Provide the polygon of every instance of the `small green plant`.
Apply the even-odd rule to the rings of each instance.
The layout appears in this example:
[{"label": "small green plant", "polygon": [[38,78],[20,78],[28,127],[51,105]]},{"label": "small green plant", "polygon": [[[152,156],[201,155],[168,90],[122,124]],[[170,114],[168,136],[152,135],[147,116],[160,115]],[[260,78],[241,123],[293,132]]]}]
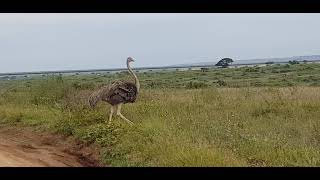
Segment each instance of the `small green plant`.
[{"label": "small green plant", "polygon": [[218,80],[217,82],[219,86],[226,86],[228,84],[226,82],[222,80]]},{"label": "small green plant", "polygon": [[259,72],[259,67],[249,67],[245,69],[244,68],[244,72]]},{"label": "small green plant", "polygon": [[187,83],[186,86],[187,89],[195,89],[204,88],[208,87],[208,84],[201,82],[191,81]]}]

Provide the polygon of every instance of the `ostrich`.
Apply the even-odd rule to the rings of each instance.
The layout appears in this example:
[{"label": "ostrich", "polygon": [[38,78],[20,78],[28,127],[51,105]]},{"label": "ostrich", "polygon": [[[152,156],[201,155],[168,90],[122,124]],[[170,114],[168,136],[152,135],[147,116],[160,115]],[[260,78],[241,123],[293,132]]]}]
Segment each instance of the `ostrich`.
[{"label": "ostrich", "polygon": [[110,112],[108,124],[112,123],[111,122],[113,113],[116,111],[116,115],[117,115],[124,120],[133,126],[133,122],[129,120],[121,114],[121,106],[124,104],[129,103],[133,103],[135,102],[140,89],[140,84],[138,79],[136,75],[132,70],[130,66],[130,62],[134,62],[133,58],[129,57],[127,59],[127,67],[129,71],[129,73],[133,76],[134,80],[134,84],[133,82],[122,81],[118,80],[114,81],[110,84],[105,86],[94,92],[89,96],[89,103],[92,108],[94,108],[100,100],[109,103],[111,106],[111,110]]}]

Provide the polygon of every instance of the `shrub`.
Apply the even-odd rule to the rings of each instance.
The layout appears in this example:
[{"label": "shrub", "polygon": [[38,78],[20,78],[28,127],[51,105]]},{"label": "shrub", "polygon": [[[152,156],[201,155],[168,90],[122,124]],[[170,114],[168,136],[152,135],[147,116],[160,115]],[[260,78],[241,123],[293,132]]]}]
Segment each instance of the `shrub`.
[{"label": "shrub", "polygon": [[219,86],[226,86],[228,84],[226,82],[222,80],[218,80],[217,82]]},{"label": "shrub", "polygon": [[187,83],[186,86],[187,89],[195,89],[208,87],[208,84],[201,82],[199,82],[191,81]]}]

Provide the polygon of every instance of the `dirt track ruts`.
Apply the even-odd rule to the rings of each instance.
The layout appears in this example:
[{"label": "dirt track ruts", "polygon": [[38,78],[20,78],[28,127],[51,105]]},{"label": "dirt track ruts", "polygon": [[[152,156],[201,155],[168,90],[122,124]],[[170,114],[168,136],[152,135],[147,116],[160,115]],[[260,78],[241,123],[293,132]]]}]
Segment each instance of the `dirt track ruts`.
[{"label": "dirt track ruts", "polygon": [[63,136],[44,133],[39,133],[23,128],[22,129],[13,127],[0,127],[0,167],[92,167],[103,166],[98,160],[99,154],[99,150],[91,145],[85,145],[69,138]]}]

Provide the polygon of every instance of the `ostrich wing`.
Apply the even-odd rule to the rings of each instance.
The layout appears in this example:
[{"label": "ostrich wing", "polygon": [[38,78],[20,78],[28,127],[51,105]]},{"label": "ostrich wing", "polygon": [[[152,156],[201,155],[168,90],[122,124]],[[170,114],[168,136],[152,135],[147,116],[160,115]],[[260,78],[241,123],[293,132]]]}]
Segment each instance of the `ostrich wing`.
[{"label": "ostrich wing", "polygon": [[119,86],[121,87],[117,87],[120,89],[127,92],[130,92],[130,90],[126,88]]},{"label": "ostrich wing", "polygon": [[133,83],[127,82],[115,81],[109,86],[107,96],[106,94],[106,99],[109,103],[113,105],[121,103],[135,102],[137,94],[137,91],[135,86]]}]

